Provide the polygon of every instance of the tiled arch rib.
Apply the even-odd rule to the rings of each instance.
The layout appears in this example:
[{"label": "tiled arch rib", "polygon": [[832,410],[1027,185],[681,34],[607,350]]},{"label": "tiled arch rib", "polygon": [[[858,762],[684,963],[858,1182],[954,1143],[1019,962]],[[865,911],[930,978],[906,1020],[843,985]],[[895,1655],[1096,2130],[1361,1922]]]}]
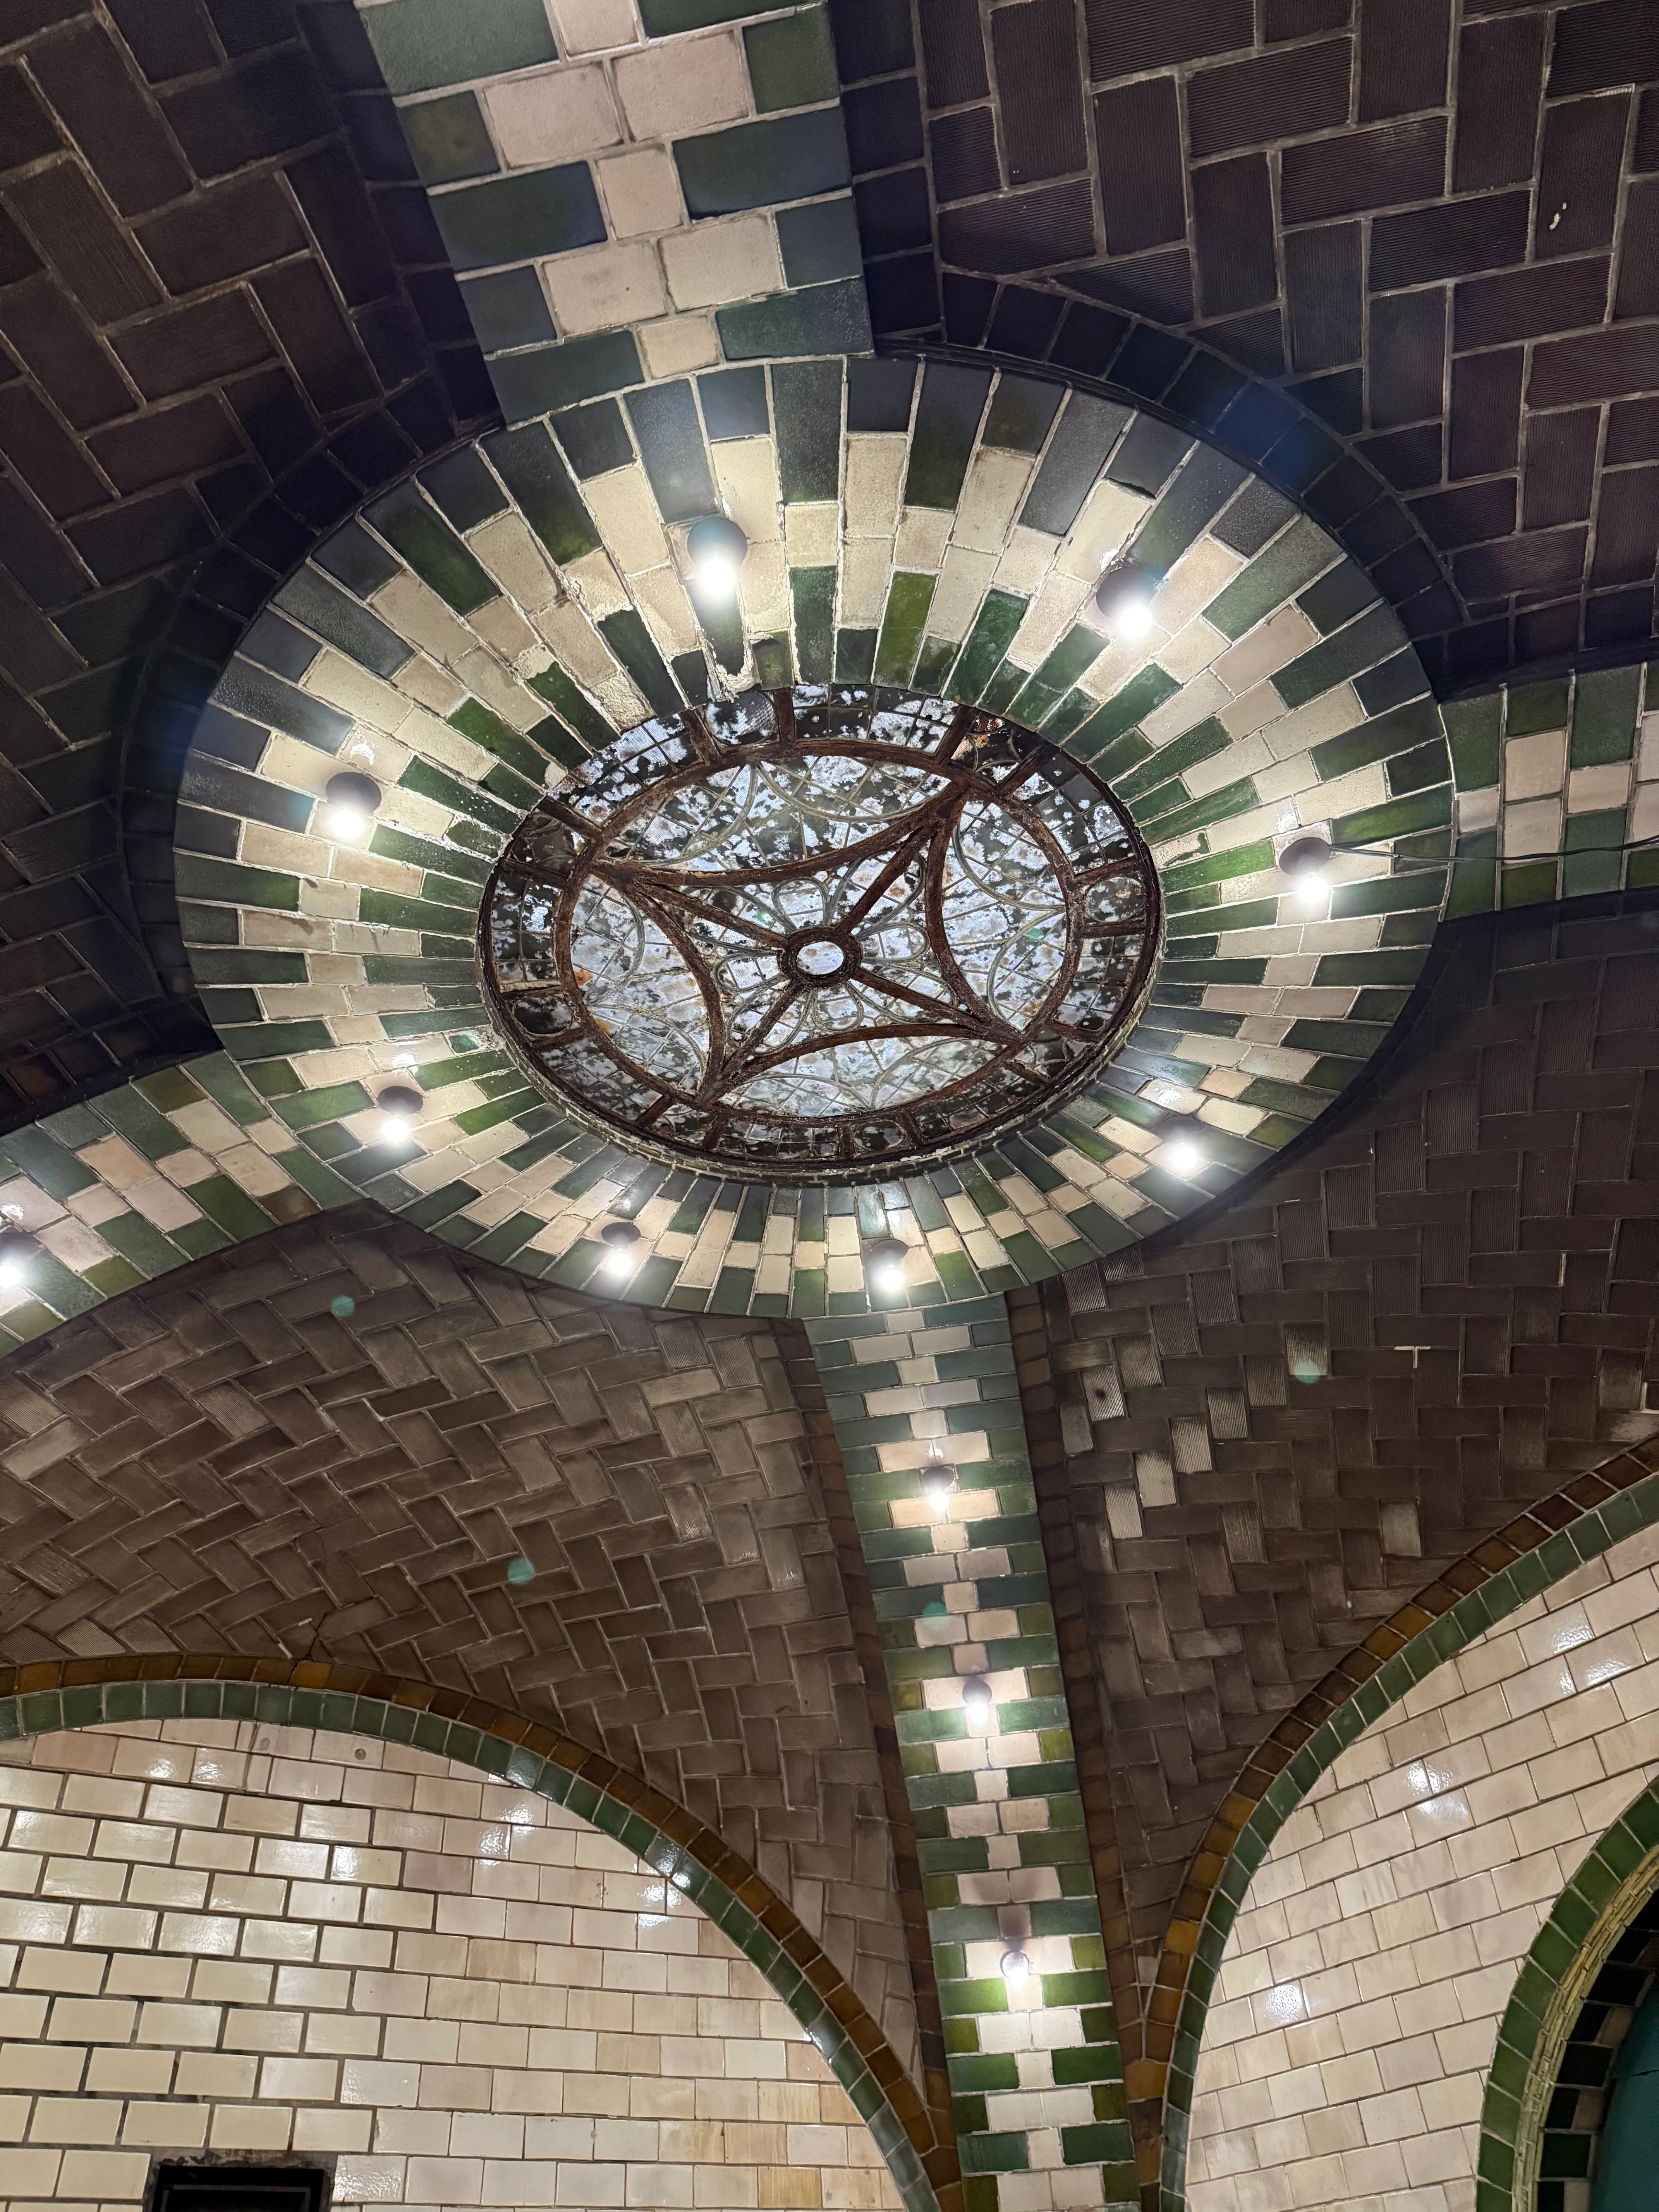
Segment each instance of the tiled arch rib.
[{"label": "tiled arch rib", "polygon": [[[500,434],[423,471],[329,538],[254,626],[203,717],[185,774],[177,856],[185,934],[211,1016],[249,1083],[313,1158],[362,1194],[491,1257],[578,1285],[599,1264],[595,1221],[620,1203],[645,1231],[633,1296],[658,1304],[805,1315],[866,1310],[860,1239],[891,1231],[912,1248],[908,1297],[923,1305],[1004,1289],[1133,1241],[1222,1190],[1312,1121],[1381,1042],[1416,978],[1443,893],[1452,788],[1440,717],[1396,622],[1324,532],[1228,459],[1121,404],[1007,374],[823,356],[669,380]],[[1104,774],[1130,805],[1160,866],[1169,922],[1152,1004],[1096,1089],[1037,1128],[957,1170],[828,1194],[714,1181],[635,1157],[562,1118],[499,1051],[477,995],[472,948],[480,886],[509,831],[546,786],[640,720],[707,694],[708,643],[733,681],[910,684],[1011,712]],[[747,531],[740,621],[704,640],[680,574],[685,522],[721,506]],[[1089,589],[1105,555],[1126,544],[1163,575],[1151,636],[1114,646],[1095,625]],[[1328,917],[1292,912],[1273,861],[1276,840],[1309,825],[1351,843]],[[366,850],[330,845],[320,830],[322,787],[342,764],[368,766],[388,793]],[[410,1054],[430,1102],[413,1154],[374,1142],[373,1092]],[[1170,1140],[1196,1128],[1210,1165],[1185,1182],[1166,1166]]]},{"label": "tiled arch rib", "polygon": [[412,1745],[549,1798],[617,1839],[677,1886],[732,1938],[800,2021],[875,2138],[908,2212],[954,2212],[962,2201],[952,2150],[940,2141],[902,2064],[857,1995],[787,1905],[757,1873],[691,1814],[635,1776],[544,1724],[455,1692],[343,1663],[196,1656],[137,1661],[126,1656],[0,1668],[0,1741],[129,1721],[179,1718],[248,1721],[363,1735]]}]

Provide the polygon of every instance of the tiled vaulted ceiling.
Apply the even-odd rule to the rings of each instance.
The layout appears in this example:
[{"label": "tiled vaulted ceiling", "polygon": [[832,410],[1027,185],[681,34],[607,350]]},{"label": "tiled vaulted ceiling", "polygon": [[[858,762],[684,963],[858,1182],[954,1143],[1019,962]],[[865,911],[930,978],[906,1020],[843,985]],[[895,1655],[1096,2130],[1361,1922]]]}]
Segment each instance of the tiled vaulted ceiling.
[{"label": "tiled vaulted ceiling", "polygon": [[18,1121],[70,1093],[207,1042],[179,947],[171,879],[172,796],[192,712],[246,623],[320,528],[494,408],[459,295],[352,7],[271,0],[10,1],[0,18],[0,1120]]},{"label": "tiled vaulted ceiling", "polygon": [[[1521,663],[1640,654],[1651,630],[1659,369],[1652,245],[1659,121],[1651,23],[1629,0],[1588,0],[1558,10],[1345,0],[1198,0],[1158,9],[1022,0],[981,14],[970,0],[839,0],[831,15],[878,341],[981,348],[1099,380],[1206,431],[1309,503],[1396,604],[1443,692]],[[169,850],[178,758],[194,706],[275,580],[351,504],[495,410],[463,306],[356,9],[333,0],[12,0],[0,10],[0,666],[5,678],[0,818],[0,1118],[16,1118],[206,1042],[179,955]]]},{"label": "tiled vaulted ceiling", "polygon": [[[1659,444],[1659,35],[1644,0],[1595,0],[1559,9],[1469,0],[1027,0],[981,12],[975,0],[839,0],[834,12],[875,327],[1056,360],[1124,386],[1258,454],[1376,569],[1445,688],[1586,649],[1630,658],[1652,633]],[[1096,317],[1062,316],[1066,295],[1101,304]],[[1416,533],[1380,492],[1403,494]]]}]

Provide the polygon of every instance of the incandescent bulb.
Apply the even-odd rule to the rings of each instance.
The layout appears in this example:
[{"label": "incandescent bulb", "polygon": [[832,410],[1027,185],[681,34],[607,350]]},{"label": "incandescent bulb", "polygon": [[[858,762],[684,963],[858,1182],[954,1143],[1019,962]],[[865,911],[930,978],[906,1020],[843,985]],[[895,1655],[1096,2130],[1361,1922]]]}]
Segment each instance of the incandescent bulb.
[{"label": "incandescent bulb", "polygon": [[362,836],[366,824],[364,817],[359,810],[342,805],[331,810],[328,818],[328,827],[331,836],[342,842],[354,842]]},{"label": "incandescent bulb", "polygon": [[1179,1140],[1165,1148],[1162,1163],[1169,1171],[1182,1178],[1190,1178],[1201,1172],[1207,1164],[1206,1156],[1195,1144],[1184,1140]]},{"label": "incandescent bulb", "polygon": [[1030,1965],[1024,1954],[1017,1948],[1011,1948],[1004,1954],[1000,1962],[1000,1968],[1004,1979],[1011,1990],[1023,1988],[1030,1978]]}]

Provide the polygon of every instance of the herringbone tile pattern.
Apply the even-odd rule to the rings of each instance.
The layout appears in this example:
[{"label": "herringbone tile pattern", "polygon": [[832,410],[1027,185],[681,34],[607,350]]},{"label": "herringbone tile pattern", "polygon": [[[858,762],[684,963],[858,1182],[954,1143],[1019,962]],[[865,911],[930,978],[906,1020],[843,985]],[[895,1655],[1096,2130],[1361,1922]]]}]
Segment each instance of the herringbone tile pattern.
[{"label": "herringbone tile pattern", "polygon": [[1182,1232],[1010,1300],[1097,1857],[1121,1866],[1121,1916],[1106,1915],[1133,2093],[1133,1990],[1139,1984],[1150,2061],[1167,2056],[1186,1965],[1164,1935],[1201,1912],[1220,1837],[1257,1748],[1285,1715],[1386,1618],[1496,1530],[1659,1428],[1644,1406],[1646,1379],[1659,1370],[1659,948],[1655,913],[1637,901],[1501,917],[1455,930],[1425,1012],[1370,1098],[1241,1204],[1220,1206]]},{"label": "herringbone tile pattern", "polygon": [[916,2051],[915,2017],[872,1730],[830,1531],[778,1345],[768,1322],[653,1312],[547,1288],[477,1263],[366,1206],[302,1223],[111,1303],[0,1367],[0,1656],[10,1661],[178,1650],[350,1658],[468,1691],[562,1726],[690,1808],[762,1871],[823,1942],[908,2062]]}]

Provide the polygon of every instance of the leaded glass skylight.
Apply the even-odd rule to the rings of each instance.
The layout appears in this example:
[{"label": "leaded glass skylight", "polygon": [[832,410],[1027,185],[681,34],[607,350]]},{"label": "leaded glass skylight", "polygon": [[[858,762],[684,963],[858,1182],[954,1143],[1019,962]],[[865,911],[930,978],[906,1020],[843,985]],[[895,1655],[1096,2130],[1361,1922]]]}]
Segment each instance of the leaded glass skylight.
[{"label": "leaded glass skylight", "polygon": [[1157,880],[1145,848],[1109,790],[1075,762],[1019,727],[969,706],[887,690],[799,686],[643,724],[586,764],[528,815],[505,853],[483,902],[484,972],[503,1031],[545,1090],[633,1146],[732,1174],[836,1181],[880,1176],[977,1149],[1087,1082],[1138,1006],[1149,980],[1158,933]]}]

